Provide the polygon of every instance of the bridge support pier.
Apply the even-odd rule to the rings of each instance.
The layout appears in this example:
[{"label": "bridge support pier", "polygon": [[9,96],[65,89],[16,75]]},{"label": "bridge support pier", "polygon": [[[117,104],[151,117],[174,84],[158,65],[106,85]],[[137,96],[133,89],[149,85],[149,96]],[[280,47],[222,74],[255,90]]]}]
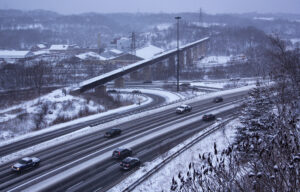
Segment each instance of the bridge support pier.
[{"label": "bridge support pier", "polygon": [[143,80],[146,81],[152,81],[152,74],[151,67],[149,66],[147,66],[143,68]]},{"label": "bridge support pier", "polygon": [[101,85],[95,88],[95,94],[98,96],[105,96],[107,94],[106,90],[106,86],[105,85]]},{"label": "bridge support pier", "polygon": [[123,88],[124,86],[124,78],[122,77],[119,78],[114,81],[114,86],[117,88]]},{"label": "bridge support pier", "polygon": [[192,50],[190,49],[188,49],[186,53],[186,61],[187,67],[189,67],[193,66],[192,54]]},{"label": "bridge support pier", "polygon": [[181,51],[179,55],[179,64],[180,66],[179,67],[180,71],[184,68],[186,64],[185,51]]},{"label": "bridge support pier", "polygon": [[176,77],[176,56],[171,56],[168,60],[169,75],[170,76]]},{"label": "bridge support pier", "polygon": [[133,71],[135,72],[130,73],[130,79],[133,80],[138,80],[138,71]]},{"label": "bridge support pier", "polygon": [[193,50],[193,61],[197,61],[198,60],[198,56],[197,52],[198,48],[196,47],[194,47]]},{"label": "bridge support pier", "polygon": [[201,56],[205,56],[206,54],[206,50],[207,52],[206,47],[206,43],[204,43],[200,45],[201,50],[200,53]]},{"label": "bridge support pier", "polygon": [[200,46],[197,46],[195,47],[196,51],[196,55],[197,59],[199,59],[201,55],[200,51],[201,53],[201,49]]}]

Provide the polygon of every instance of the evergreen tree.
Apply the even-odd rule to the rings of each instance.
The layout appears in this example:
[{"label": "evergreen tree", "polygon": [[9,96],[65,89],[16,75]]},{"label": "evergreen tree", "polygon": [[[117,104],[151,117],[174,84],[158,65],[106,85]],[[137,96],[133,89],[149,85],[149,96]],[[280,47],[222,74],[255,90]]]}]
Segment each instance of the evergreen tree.
[{"label": "evergreen tree", "polygon": [[244,102],[244,107],[241,112],[240,121],[242,125],[238,130],[235,143],[238,147],[237,148],[243,155],[245,157],[244,155],[248,156],[248,155],[252,156],[256,153],[258,149],[260,144],[267,139],[271,135],[273,114],[272,111],[272,102],[270,96],[269,88],[262,86],[257,81],[257,87],[249,91],[249,98],[245,104]]}]

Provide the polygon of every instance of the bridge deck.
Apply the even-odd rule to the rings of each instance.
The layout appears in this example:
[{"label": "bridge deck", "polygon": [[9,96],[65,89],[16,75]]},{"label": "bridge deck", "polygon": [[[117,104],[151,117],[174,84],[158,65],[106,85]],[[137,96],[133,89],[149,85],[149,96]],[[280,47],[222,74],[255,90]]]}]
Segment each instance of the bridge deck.
[{"label": "bridge deck", "polygon": [[[85,91],[93,88],[97,86],[102,85],[108,82],[121,77],[124,75],[153,64],[168,58],[172,56],[175,56],[177,52],[177,49],[172,49],[174,50],[167,51],[160,54],[149,59],[143,60],[118,69],[112,71],[101,75],[84,81],[80,83],[78,87],[72,91],[80,90],[80,92],[84,92]],[[184,51],[190,48],[197,46],[197,45],[206,41],[210,38],[207,37],[191,43],[190,43],[180,47],[179,49],[180,51]]]}]

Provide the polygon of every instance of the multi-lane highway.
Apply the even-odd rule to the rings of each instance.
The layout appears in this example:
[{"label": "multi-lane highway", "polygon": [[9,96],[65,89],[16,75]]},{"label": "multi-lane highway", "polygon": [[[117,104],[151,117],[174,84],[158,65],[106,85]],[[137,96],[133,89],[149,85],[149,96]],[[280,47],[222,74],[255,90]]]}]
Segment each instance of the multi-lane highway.
[{"label": "multi-lane highway", "polygon": [[38,144],[57,137],[73,132],[90,125],[94,125],[103,123],[111,121],[117,118],[135,113],[146,110],[153,107],[158,106],[165,102],[164,98],[160,96],[152,94],[144,94],[148,96],[152,99],[152,102],[134,109],[131,109],[117,113],[105,116],[101,118],[87,121],[70,126],[65,127],[61,129],[58,129],[54,131],[46,133],[36,136],[21,140],[1,147],[0,153],[0,157],[4,156],[25,148]]},{"label": "multi-lane highway", "polygon": [[[204,123],[201,119],[202,115],[237,102],[246,96],[247,91],[224,95],[224,103],[213,103],[211,98],[199,101],[191,104],[193,108],[192,112],[186,113],[182,115],[175,114],[175,109],[171,108],[131,121],[118,125],[123,131],[121,136],[111,139],[107,139],[102,136],[109,127],[92,134],[84,136],[32,154],[42,160],[39,168],[20,174],[12,173],[10,169],[10,162],[0,167],[0,191],[19,191],[23,190],[32,191],[38,190],[51,191],[95,191],[93,190],[105,191],[110,186],[128,174],[119,170],[119,162],[110,158],[111,152],[117,147],[131,144],[135,156],[139,157],[142,162],[150,161],[161,154],[200,130],[208,126],[212,123]],[[228,117],[238,110],[230,108],[230,109],[220,112],[219,117]],[[27,147],[33,145],[28,139]],[[32,142],[39,138],[32,138]],[[108,119],[100,121],[110,121]]]}]

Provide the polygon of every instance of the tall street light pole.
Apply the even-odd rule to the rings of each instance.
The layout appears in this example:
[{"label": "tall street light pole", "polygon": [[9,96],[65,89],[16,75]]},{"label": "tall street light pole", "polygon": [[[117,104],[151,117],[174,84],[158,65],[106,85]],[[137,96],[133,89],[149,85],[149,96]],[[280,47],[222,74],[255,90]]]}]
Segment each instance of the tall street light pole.
[{"label": "tall street light pole", "polygon": [[174,18],[177,20],[177,92],[179,92],[179,21],[181,18],[182,17],[178,16]]}]

